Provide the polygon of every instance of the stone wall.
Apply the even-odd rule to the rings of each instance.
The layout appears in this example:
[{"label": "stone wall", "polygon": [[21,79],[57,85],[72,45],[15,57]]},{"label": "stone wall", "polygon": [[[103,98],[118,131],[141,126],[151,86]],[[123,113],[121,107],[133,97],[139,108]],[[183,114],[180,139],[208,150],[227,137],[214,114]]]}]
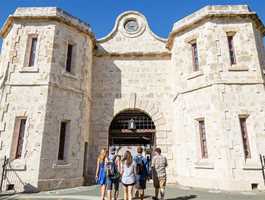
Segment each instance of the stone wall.
[{"label": "stone wall", "polygon": [[[260,32],[257,31],[255,24],[249,19],[237,17],[223,17],[216,18],[204,19],[197,23],[180,32],[176,33],[172,49],[172,63],[174,63],[176,76],[175,85],[177,94],[175,100],[175,115],[177,116],[173,130],[177,133],[177,143],[176,147],[177,155],[181,155],[177,162],[177,180],[180,184],[192,186],[230,190],[251,190],[251,183],[258,183],[259,190],[264,188],[262,174],[260,168],[259,154],[265,152],[257,146],[265,143],[264,136],[264,123],[257,119],[263,119],[264,101],[264,82],[262,68],[264,53]],[[247,122],[248,132],[250,139],[250,147],[254,154],[252,158],[245,160],[243,150],[240,126],[239,125],[239,115],[249,115]],[[205,118],[207,144],[209,155],[209,159],[201,159],[200,154],[201,149],[198,128],[198,119]],[[234,38],[234,42],[237,64],[231,66],[229,58],[227,38],[226,32],[235,32]],[[192,54],[190,41],[197,40],[199,60],[199,71],[192,72]]]},{"label": "stone wall", "polygon": [[[264,123],[255,123],[254,116],[261,116],[263,112],[262,100],[264,95],[264,82],[262,69],[264,54],[261,32],[253,18],[246,18],[247,14],[252,15],[247,6],[223,7],[207,7],[175,24],[167,44],[171,52],[161,47],[164,40],[153,35],[144,17],[136,12],[126,13],[118,17],[112,32],[104,38],[98,41],[98,47],[94,57],[92,80],[95,85],[92,90],[92,99],[91,144],[94,148],[90,153],[95,158],[100,149],[108,146],[108,128],[114,116],[122,110],[130,108],[141,108],[153,118],[161,120],[156,127],[157,146],[161,146],[163,151],[170,161],[168,172],[169,182],[177,182],[184,185],[190,186],[231,190],[250,190],[252,183],[257,183],[260,190],[264,188],[258,155],[264,152],[257,147],[265,142],[263,137],[264,129]],[[251,160],[243,160],[242,141],[238,118],[244,111],[252,113],[248,120],[247,125],[249,129],[251,149],[255,155]],[[198,121],[201,117],[205,119],[209,159],[201,159],[201,151],[198,127]],[[227,33],[235,32],[234,42],[237,64],[230,66]],[[126,34],[125,25],[126,19],[136,18],[140,23],[139,31],[133,35]],[[199,71],[193,72],[191,44],[193,40],[197,41],[199,60]],[[258,106],[254,107],[254,102],[246,99],[250,96],[254,97],[253,101],[259,99]],[[228,136],[227,129],[238,135],[235,138]],[[157,113],[158,117],[152,117],[152,113]],[[238,155],[232,154],[234,147]],[[233,159],[240,164],[235,166]],[[229,126],[228,122],[233,121],[233,125]],[[232,93],[231,88],[237,88]]]},{"label": "stone wall", "polygon": [[[48,92],[48,84],[49,68],[51,59],[52,43],[54,24],[42,22],[42,25],[29,21],[22,21],[13,24],[8,34],[3,41],[3,48],[2,53],[3,59],[1,63],[1,127],[1,157],[6,155],[9,159],[10,154],[16,116],[23,116],[27,117],[26,128],[21,159],[11,160],[8,173],[8,179],[4,184],[14,183],[16,191],[23,191],[27,187],[33,189],[38,187],[39,162],[40,158],[41,144],[46,111],[46,104]],[[25,63],[25,56],[28,44],[28,36],[32,34],[38,35],[38,40],[36,60],[35,65],[29,69]]]},{"label": "stone wall", "polygon": [[[5,183],[14,183],[17,191],[32,190],[43,190],[82,185],[83,181],[84,142],[88,140],[89,124],[89,109],[91,98],[90,90],[91,86],[91,74],[92,52],[93,42],[89,33],[90,29],[88,25],[79,21],[62,11],[55,8],[20,8],[12,15],[7,20],[1,32],[4,37],[1,64],[1,156],[7,155],[9,158],[14,128],[14,121],[16,116],[27,116],[26,130],[22,155],[22,159],[16,159],[12,161],[10,167],[12,172],[8,172],[8,178]],[[69,152],[69,160],[62,165],[57,163],[59,132],[60,120],[71,119],[71,136],[70,138],[73,143],[68,144]],[[76,42],[75,47],[76,52],[74,56],[75,74],[66,74],[64,71],[67,45],[68,40]],[[29,40],[32,35],[38,38],[35,63],[34,67],[28,67],[27,63],[28,59],[27,54],[30,48]]]},{"label": "stone wall", "polygon": [[[93,100],[91,114],[91,145],[95,148],[90,153],[94,160],[91,163],[91,176],[94,176],[95,163],[96,157],[101,148],[108,146],[109,127],[112,120],[117,113],[127,109],[139,109],[150,115],[156,126],[156,139],[157,145],[161,146],[163,153],[168,156],[170,164],[170,172],[173,172],[172,144],[169,138],[172,134],[171,127],[172,122],[171,118],[172,92],[172,80],[170,75],[172,71],[171,55],[165,47],[165,40],[154,35],[151,31],[144,16],[136,12],[128,12],[118,17],[113,31],[106,37],[98,41],[98,48],[95,52],[93,64],[92,84],[92,98]],[[139,24],[139,31],[134,35],[128,35],[123,27],[126,19],[136,18]],[[171,180],[173,176],[169,176]]]},{"label": "stone wall", "polygon": [[[170,101],[168,97],[171,96],[171,84],[167,77],[171,71],[170,63],[170,59],[161,60],[150,58],[140,58],[127,60],[127,58],[96,58],[94,59],[92,80],[95,85],[92,90],[92,98],[93,100],[91,113],[93,113],[91,120],[91,129],[92,137],[90,141],[95,148],[95,151],[90,152],[95,159],[100,149],[108,145],[108,133],[110,124],[114,116],[121,111],[128,109],[139,109],[150,115],[155,123],[156,127],[156,131],[157,143],[163,146],[164,153],[170,153],[170,145],[167,134],[171,134],[171,118]],[[91,162],[92,168],[94,168],[94,162]]]},{"label": "stone wall", "polygon": [[[89,122],[91,94],[90,90],[91,86],[91,73],[92,51],[92,45],[90,37],[66,26],[60,23],[56,24],[53,48],[53,55],[50,76],[50,85],[48,97],[44,135],[40,166],[39,187],[43,190],[67,187],[79,186],[83,184],[84,148],[84,143],[88,140],[89,130]],[[70,120],[70,135],[68,139],[69,143],[65,146],[67,153],[65,162],[61,163],[58,160],[59,138],[60,132],[60,123],[65,120]],[[72,65],[72,73],[66,72],[65,67],[67,51],[67,46],[70,41],[74,45]]]},{"label": "stone wall", "polygon": [[[257,119],[264,116],[263,109],[264,93],[260,91],[264,90],[262,85],[243,86],[241,85],[217,85],[204,88],[202,88],[195,91],[180,95],[176,101],[176,109],[177,123],[174,130],[177,134],[176,144],[177,166],[176,170],[177,176],[177,181],[181,184],[190,186],[230,190],[251,190],[251,183],[259,183],[259,189],[264,189],[262,174],[260,170],[260,166],[259,153],[264,154],[264,150],[260,148],[264,143],[264,122]],[[243,150],[242,139],[239,121],[240,115],[248,115],[247,124],[251,152],[253,158],[245,160]],[[205,120],[207,144],[209,159],[201,159],[201,151],[198,124],[197,120],[203,118]],[[249,101],[249,96],[253,97],[252,101]],[[194,99],[201,99],[195,102]]]}]

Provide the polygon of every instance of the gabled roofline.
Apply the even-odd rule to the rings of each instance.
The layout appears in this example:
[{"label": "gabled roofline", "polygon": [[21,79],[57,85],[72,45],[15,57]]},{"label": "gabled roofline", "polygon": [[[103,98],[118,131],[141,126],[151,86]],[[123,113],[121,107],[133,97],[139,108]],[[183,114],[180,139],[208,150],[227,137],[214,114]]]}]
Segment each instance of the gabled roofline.
[{"label": "gabled roofline", "polygon": [[91,29],[90,25],[83,21],[75,17],[74,17],[63,10],[56,7],[19,7],[21,8],[17,8],[15,12],[11,15],[9,15],[2,28],[0,31],[0,36],[4,38],[14,22],[20,20],[39,20],[56,21],[62,23],[63,23],[74,28],[83,33],[88,35],[92,39],[93,45],[94,46],[95,46],[95,42],[96,40],[94,34]]},{"label": "gabled roofline", "polygon": [[250,18],[261,32],[264,37],[265,35],[265,27],[264,25],[256,13],[257,12],[252,12],[247,5],[228,5],[220,6],[217,5],[213,6],[207,6],[184,18],[176,22],[170,34],[169,35],[168,40],[166,46],[167,48],[171,49],[173,45],[175,36],[180,33],[186,30],[194,25],[211,18],[232,17],[237,17]]},{"label": "gabled roofline", "polygon": [[139,12],[137,11],[130,10],[122,13],[116,18],[114,26],[110,33],[103,37],[98,39],[97,41],[98,43],[102,43],[107,41],[113,38],[114,36],[118,31],[119,24],[123,18],[127,16],[127,15],[134,14],[140,16],[145,21],[147,30],[148,30],[151,35],[156,39],[160,41],[165,43],[167,42],[167,38],[163,38],[155,34],[151,29],[145,16]]}]

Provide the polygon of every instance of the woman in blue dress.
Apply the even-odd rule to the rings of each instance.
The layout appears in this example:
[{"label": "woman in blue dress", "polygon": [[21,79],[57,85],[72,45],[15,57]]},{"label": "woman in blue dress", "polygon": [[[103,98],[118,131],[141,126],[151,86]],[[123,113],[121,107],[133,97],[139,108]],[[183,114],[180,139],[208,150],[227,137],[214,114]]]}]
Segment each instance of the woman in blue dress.
[{"label": "woman in blue dress", "polygon": [[106,167],[107,157],[108,153],[106,149],[105,148],[101,150],[99,155],[97,159],[96,175],[95,177],[96,183],[100,185],[100,195],[101,195],[100,199],[103,200],[104,200],[106,187]]}]

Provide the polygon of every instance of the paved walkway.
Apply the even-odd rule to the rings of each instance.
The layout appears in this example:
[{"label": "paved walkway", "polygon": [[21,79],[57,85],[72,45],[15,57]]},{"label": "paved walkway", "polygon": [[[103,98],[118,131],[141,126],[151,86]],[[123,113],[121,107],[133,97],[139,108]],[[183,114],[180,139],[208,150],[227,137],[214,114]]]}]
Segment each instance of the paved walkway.
[{"label": "paved walkway", "polygon": [[[172,185],[167,186],[166,197],[167,200],[265,200],[265,192],[224,192],[211,190],[193,189],[177,187]],[[8,196],[0,196],[0,199],[11,200],[47,200],[51,199],[56,200],[99,200],[99,186],[89,186],[87,187],[81,187],[68,189],[36,193],[38,194],[20,194]],[[152,199],[151,196],[154,192],[153,188],[149,184],[146,194],[146,200]],[[124,194],[120,194],[121,200],[123,196]]]}]

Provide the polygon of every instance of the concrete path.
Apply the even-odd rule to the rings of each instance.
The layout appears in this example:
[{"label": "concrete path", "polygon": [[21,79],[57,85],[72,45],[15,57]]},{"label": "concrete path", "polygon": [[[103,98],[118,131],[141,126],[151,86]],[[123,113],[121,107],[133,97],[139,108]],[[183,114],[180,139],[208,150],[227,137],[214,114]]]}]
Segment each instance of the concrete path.
[{"label": "concrete path", "polygon": [[[173,186],[168,184],[166,194],[166,200],[265,200],[265,192],[224,192],[211,190],[193,189]],[[56,200],[99,200],[99,186],[89,186],[87,187],[81,187],[68,189],[36,193],[38,194],[20,194],[9,196],[0,196],[0,199],[7,200],[47,200],[51,199]],[[153,188],[149,185],[146,192],[146,200],[150,200],[154,192]],[[120,194],[120,199],[123,199],[123,194]]]}]

